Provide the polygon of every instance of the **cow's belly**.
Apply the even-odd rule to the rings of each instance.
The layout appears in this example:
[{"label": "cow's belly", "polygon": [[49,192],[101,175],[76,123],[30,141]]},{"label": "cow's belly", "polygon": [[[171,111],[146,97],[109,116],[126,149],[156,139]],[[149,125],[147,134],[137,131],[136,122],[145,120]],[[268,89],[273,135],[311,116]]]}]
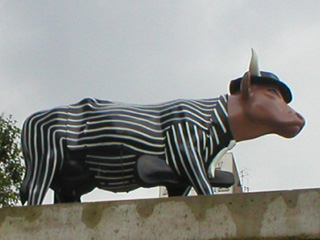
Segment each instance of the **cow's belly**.
[{"label": "cow's belly", "polygon": [[108,155],[106,152],[102,154],[98,152],[91,153],[86,154],[85,162],[92,176],[94,177],[97,187],[106,190],[114,192],[126,192],[130,191],[139,187],[135,179],[135,173],[134,175],[136,161],[138,157],[136,154],[125,153],[117,155]]}]

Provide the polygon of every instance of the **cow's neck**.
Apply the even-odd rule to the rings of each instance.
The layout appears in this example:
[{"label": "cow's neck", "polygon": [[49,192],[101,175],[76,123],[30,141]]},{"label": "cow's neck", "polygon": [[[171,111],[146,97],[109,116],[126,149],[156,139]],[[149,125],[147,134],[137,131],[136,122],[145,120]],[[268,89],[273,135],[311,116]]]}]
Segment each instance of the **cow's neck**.
[{"label": "cow's neck", "polygon": [[229,122],[230,128],[234,138],[237,142],[252,139],[267,134],[272,133],[272,129],[268,126],[260,123],[254,122],[250,119],[246,113],[246,108],[245,104],[247,104],[240,95],[234,94],[236,95],[228,95],[228,110]]}]

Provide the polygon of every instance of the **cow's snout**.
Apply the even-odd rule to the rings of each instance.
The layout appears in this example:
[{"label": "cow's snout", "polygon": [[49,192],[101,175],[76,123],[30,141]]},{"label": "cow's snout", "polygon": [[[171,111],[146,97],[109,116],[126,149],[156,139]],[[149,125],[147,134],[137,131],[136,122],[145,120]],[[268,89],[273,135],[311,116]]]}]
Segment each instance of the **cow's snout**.
[{"label": "cow's snout", "polygon": [[299,113],[296,112],[296,116],[300,122],[301,128],[302,129],[303,128],[305,124],[305,120],[303,116]]},{"label": "cow's snout", "polygon": [[275,133],[276,133],[284,137],[289,138],[295,137],[297,135],[301,132],[306,122],[304,117],[293,109],[287,105],[286,106],[288,107],[286,112],[285,110],[282,115],[279,113],[278,117],[279,123],[278,127]]},{"label": "cow's snout", "polygon": [[281,135],[285,137],[291,138],[299,134],[303,128],[305,124],[305,118],[299,113],[292,110],[293,111],[289,114],[292,114],[293,118],[291,118],[291,119],[286,126],[288,127],[284,127],[284,135]]},{"label": "cow's snout", "polygon": [[303,116],[299,113],[296,112],[296,116],[302,121],[305,122],[305,120]]}]

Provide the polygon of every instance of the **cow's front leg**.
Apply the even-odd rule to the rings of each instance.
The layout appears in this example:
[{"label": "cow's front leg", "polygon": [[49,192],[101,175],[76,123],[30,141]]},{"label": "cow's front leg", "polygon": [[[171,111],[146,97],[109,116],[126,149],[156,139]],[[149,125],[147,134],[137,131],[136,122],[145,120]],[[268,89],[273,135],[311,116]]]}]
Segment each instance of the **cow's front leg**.
[{"label": "cow's front leg", "polygon": [[187,196],[189,193],[191,189],[191,186],[186,186],[182,185],[180,186],[168,186],[166,187],[168,194],[169,197],[178,196]]}]

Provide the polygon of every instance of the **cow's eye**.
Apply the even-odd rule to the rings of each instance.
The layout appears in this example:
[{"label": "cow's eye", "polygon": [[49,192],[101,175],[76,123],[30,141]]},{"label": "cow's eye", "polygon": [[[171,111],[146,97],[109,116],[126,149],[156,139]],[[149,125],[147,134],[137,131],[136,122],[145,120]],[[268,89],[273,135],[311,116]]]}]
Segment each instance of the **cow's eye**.
[{"label": "cow's eye", "polygon": [[271,88],[273,89],[268,89],[268,91],[278,96],[279,96],[279,93],[277,89],[275,89]]}]

